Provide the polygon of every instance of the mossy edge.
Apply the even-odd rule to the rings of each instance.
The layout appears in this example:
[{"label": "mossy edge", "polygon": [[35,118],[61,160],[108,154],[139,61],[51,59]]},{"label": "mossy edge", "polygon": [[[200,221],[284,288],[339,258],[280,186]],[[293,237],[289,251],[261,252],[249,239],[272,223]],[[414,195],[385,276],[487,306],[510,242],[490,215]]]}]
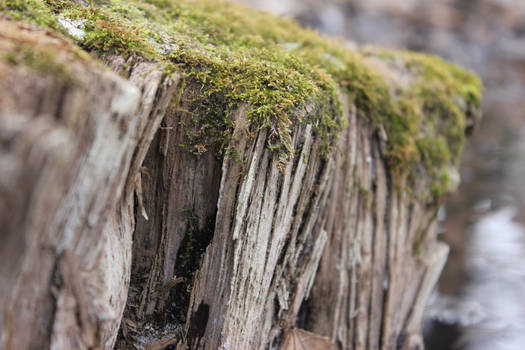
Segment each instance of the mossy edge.
[{"label": "mossy edge", "polygon": [[[94,7],[65,1],[21,0],[4,0],[0,5],[2,12],[17,20],[24,19],[55,30],[73,38],[79,46],[98,55],[115,53],[128,57],[136,57],[159,62],[166,74],[176,71],[183,72],[188,80],[200,86],[199,115],[204,117],[195,120],[226,151],[232,126],[231,113],[242,104],[246,106],[251,129],[268,128],[270,137],[268,147],[278,153],[278,165],[281,169],[292,156],[291,134],[294,123],[303,122],[303,115],[293,112],[313,101],[316,108],[311,119],[328,154],[345,122],[338,92],[343,91],[358,108],[360,115],[385,130],[388,138],[386,156],[391,171],[396,177],[413,176],[422,170],[432,179],[430,197],[441,197],[450,187],[449,168],[457,164],[465,139],[465,124],[468,112],[479,107],[482,85],[475,75],[433,56],[405,51],[369,50],[352,51],[345,48],[343,43],[322,37],[313,31],[300,28],[293,20],[280,18],[220,0],[165,0],[131,1],[114,0],[94,1]],[[408,86],[394,86],[365,62],[368,55],[403,66],[416,79]],[[58,20],[62,18],[76,20],[84,34],[82,38],[71,36]]]}]

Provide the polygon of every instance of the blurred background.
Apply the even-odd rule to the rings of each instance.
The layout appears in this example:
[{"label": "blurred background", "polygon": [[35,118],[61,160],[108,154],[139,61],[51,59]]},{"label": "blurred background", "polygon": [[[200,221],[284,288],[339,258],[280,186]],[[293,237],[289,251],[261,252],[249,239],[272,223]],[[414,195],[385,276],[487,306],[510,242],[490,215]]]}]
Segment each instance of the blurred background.
[{"label": "blurred background", "polygon": [[425,327],[426,348],[432,350],[525,350],[525,4],[524,0],[236,0],[247,5],[295,18],[304,26],[317,29],[323,33],[362,45],[370,44],[391,48],[404,48],[436,54],[479,73],[484,82],[484,119],[466,148],[461,170],[462,184],[457,193],[448,198],[439,215],[441,238],[451,246],[451,253],[438,287],[428,306]]}]

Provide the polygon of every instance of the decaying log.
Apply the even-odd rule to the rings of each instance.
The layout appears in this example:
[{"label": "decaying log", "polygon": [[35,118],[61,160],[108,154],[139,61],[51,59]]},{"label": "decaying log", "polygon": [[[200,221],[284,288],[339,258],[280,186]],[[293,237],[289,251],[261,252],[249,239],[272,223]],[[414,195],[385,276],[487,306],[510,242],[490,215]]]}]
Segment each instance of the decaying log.
[{"label": "decaying log", "polygon": [[[0,18],[0,55],[0,85],[0,347],[7,349],[250,349],[289,348],[289,340],[309,334],[296,328],[303,328],[318,335],[318,343],[342,349],[422,349],[421,328],[424,307],[446,259],[448,248],[436,240],[434,225],[438,202],[429,190],[435,180],[420,158],[414,177],[400,176],[389,156],[391,144],[384,129],[348,90],[340,88],[333,104],[340,103],[345,123],[338,137],[332,136],[329,149],[316,116],[323,107],[316,98],[294,106],[290,134],[289,160],[273,149],[277,132],[271,128],[253,126],[249,102],[223,107],[231,116],[231,129],[220,130],[230,138],[227,152],[217,143],[191,144],[191,139],[206,137],[203,124],[195,122],[202,110],[203,85],[155,58],[110,52],[96,59],[82,51],[71,39],[33,24]],[[410,85],[414,74],[398,62],[378,69],[388,80]],[[472,102],[459,99],[454,105],[465,116],[464,129],[475,121]],[[49,59],[45,67],[34,64],[33,55]],[[391,83],[393,97],[400,93],[397,84]]]},{"label": "decaying log", "polygon": [[[59,349],[96,346],[116,336],[127,293],[134,215],[129,203],[132,199],[135,176],[128,177],[128,173],[136,174],[148,147],[177,84],[177,76],[167,79],[152,64],[136,63],[128,82],[88,59],[80,60],[75,57],[77,50],[71,43],[50,32],[2,21],[2,49],[9,50],[11,46],[30,45],[37,48],[61,51],[57,65],[66,63],[74,82],[52,73],[39,74],[24,65],[14,68],[2,61],[1,97],[2,149],[2,274],[1,309],[2,341],[13,349],[49,347]],[[116,205],[119,215],[111,215]],[[116,202],[121,196],[128,201]]]}]

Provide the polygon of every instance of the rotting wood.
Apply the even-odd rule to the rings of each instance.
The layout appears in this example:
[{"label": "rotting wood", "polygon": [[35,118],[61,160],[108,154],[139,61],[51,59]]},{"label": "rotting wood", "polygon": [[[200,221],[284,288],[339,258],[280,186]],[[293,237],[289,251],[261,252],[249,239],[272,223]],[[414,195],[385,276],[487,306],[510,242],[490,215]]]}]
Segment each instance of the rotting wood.
[{"label": "rotting wood", "polygon": [[[154,64],[140,62],[131,67],[131,83],[103,69],[93,61],[76,59],[71,53],[64,59],[79,81],[67,86],[50,75],[34,74],[23,67],[15,68],[2,66],[0,115],[4,142],[13,142],[9,148],[4,148],[3,159],[10,166],[2,168],[3,185],[2,200],[8,203],[9,212],[2,212],[2,267],[2,285],[0,308],[2,315],[10,315],[9,341],[5,339],[4,317],[0,318],[1,341],[10,343],[13,349],[42,348],[51,347],[65,337],[77,347],[110,345],[116,336],[127,293],[132,240],[130,227],[134,221],[134,212],[129,206],[135,177],[128,177],[128,172],[135,175],[177,83],[177,77],[166,79]],[[33,41],[44,47],[73,52],[71,43],[46,31],[20,26],[1,20],[2,41],[16,40]],[[78,305],[78,298],[50,294],[50,290],[61,290],[64,280],[59,261],[66,250],[74,253],[68,260],[76,261],[85,291],[90,297],[83,300],[87,305]],[[54,326],[64,318],[76,319],[79,308],[90,314],[89,323],[79,320],[79,335]],[[81,336],[92,326],[95,338]],[[61,316],[53,322],[54,315]]]},{"label": "rotting wood", "polygon": [[202,134],[194,101],[203,88],[191,82],[182,86],[179,73],[166,74],[160,65],[135,56],[106,55],[101,60],[120,77],[91,59],[74,54],[76,45],[56,34],[0,19],[0,28],[10,29],[0,36],[0,49],[19,40],[55,47],[79,81],[72,83],[52,74],[40,74],[0,62],[0,103],[1,179],[0,225],[3,229],[0,262],[0,345],[11,349],[128,348],[161,349],[172,345],[179,349],[265,349],[279,347],[284,339],[307,337],[345,349],[421,349],[422,310],[446,258],[447,248],[437,242],[433,227],[437,204],[416,194],[428,192],[429,180],[423,173],[413,182],[395,182],[387,160],[386,131],[367,118],[347,93],[340,91],[339,97],[347,123],[330,154],[323,154],[323,141],[313,122],[317,106],[313,100],[293,111],[298,122],[291,127],[291,159],[282,170],[282,159],[267,146],[276,138],[268,129],[249,126],[248,106],[242,104],[233,109],[230,146],[235,152],[219,153],[213,144],[187,146],[189,134]]}]

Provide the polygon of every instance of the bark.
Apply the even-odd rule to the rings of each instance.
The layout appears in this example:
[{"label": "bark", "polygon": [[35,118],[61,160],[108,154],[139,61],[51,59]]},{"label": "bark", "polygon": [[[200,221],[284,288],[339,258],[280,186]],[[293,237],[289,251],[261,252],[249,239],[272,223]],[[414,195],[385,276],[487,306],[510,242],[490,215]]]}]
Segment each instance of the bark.
[{"label": "bark", "polygon": [[0,115],[2,148],[1,187],[2,264],[0,338],[2,346],[8,349],[76,348],[111,347],[118,329],[129,283],[132,236],[134,226],[133,191],[136,176],[148,147],[177,84],[177,76],[167,79],[153,63],[137,63],[132,68],[128,82],[90,60],[78,60],[72,52],[72,43],[43,30],[33,30],[2,20],[2,46],[20,42],[61,50],[73,74],[81,80],[74,83],[66,83],[52,74],[36,74],[22,65],[15,68],[2,62]]},{"label": "bark", "polygon": [[[288,329],[297,326],[331,338],[341,349],[422,349],[421,330],[423,307],[446,259],[448,248],[436,240],[433,225],[437,206],[412,195],[430,184],[423,175],[408,193],[406,184],[394,184],[385,159],[383,134],[352,105],[345,105],[348,122],[333,152],[326,158],[321,151],[322,145],[313,125],[306,122],[293,126],[294,155],[284,172],[277,170],[277,155],[268,148],[269,136],[266,130],[249,130],[244,105],[235,111],[232,145],[238,152],[219,156],[214,146],[197,154],[179,146],[186,143],[192,107],[192,95],[199,92],[198,86],[181,86],[179,74],[167,75],[154,63],[108,55],[103,62],[119,75],[109,71],[93,60],[74,56],[74,44],[51,33],[1,21],[0,48],[22,41],[56,48],[79,81],[72,83],[0,61],[0,225],[2,229],[0,250],[0,347],[8,349],[123,349],[127,348],[160,349],[176,345],[178,349],[277,349]],[[295,111],[307,121],[317,108],[313,103]]]}]

